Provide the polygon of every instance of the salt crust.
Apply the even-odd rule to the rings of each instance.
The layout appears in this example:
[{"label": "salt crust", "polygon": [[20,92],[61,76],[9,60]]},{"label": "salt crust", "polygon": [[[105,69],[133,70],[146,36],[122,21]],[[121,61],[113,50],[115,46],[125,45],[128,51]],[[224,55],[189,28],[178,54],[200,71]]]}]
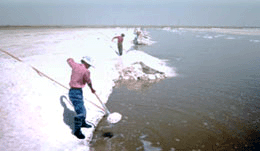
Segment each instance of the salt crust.
[{"label": "salt crust", "polygon": [[[35,67],[39,70],[67,87],[69,82],[71,70],[66,62],[67,58],[71,57],[78,63],[80,58],[87,55],[95,59],[95,68],[90,68],[93,86],[101,100],[105,103],[108,101],[109,96],[112,92],[116,82],[121,79],[127,80],[129,79],[137,81],[140,80],[149,81],[161,79],[168,77],[176,76],[173,68],[167,66],[167,61],[151,56],[142,51],[133,50],[134,29],[119,28],[93,29],[79,28],[81,29],[55,29],[43,30],[39,29],[27,30],[20,29],[16,30],[6,30],[2,32],[0,41],[1,49],[9,52],[19,57],[23,62],[17,61],[1,52],[0,55],[1,86],[0,95],[0,112],[1,116],[0,121],[0,150],[13,151],[19,150],[34,151],[39,150],[43,151],[56,150],[89,150],[94,128],[82,129],[87,139],[81,140],[77,139],[72,133],[74,110],[68,99],[68,90],[34,71],[31,66]],[[86,86],[83,90],[87,109],[87,121],[96,125],[103,118],[104,112],[95,106],[101,106],[97,99]],[[112,37],[120,34],[125,33],[123,57],[117,55],[117,46],[116,41],[111,42]],[[146,44],[152,43],[151,38],[145,40]]]}]

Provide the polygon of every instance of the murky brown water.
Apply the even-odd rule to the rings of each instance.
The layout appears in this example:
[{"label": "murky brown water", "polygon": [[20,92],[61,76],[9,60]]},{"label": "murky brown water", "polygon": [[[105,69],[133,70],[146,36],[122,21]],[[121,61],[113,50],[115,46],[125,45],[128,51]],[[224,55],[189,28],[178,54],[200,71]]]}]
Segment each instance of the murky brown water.
[{"label": "murky brown water", "polygon": [[[173,33],[162,31],[152,31],[152,37],[159,42],[149,48],[142,47],[143,50],[162,59],[169,59],[169,64],[176,68],[179,75],[178,77],[168,79],[152,84],[142,82],[136,83],[125,83],[115,88],[109,99],[107,106],[112,112],[118,112],[123,115],[123,119],[118,123],[112,126],[108,124],[105,120],[100,123],[94,135],[92,146],[93,150],[167,150],[255,150],[259,149],[258,145],[260,141],[259,125],[260,97],[259,93],[260,73],[260,61],[258,56],[260,56],[260,43],[255,40],[260,40],[260,36],[226,35],[206,32],[200,33],[187,32],[185,33]],[[102,135],[106,132],[113,132],[113,137],[109,138]],[[210,36],[214,38],[206,38],[205,35]]]}]

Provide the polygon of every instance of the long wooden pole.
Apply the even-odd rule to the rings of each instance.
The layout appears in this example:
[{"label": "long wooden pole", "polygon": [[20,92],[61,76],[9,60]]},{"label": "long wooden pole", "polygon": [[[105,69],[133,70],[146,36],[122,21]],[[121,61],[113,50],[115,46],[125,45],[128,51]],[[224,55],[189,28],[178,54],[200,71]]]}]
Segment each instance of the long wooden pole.
[{"label": "long wooden pole", "polygon": [[[69,88],[58,82],[42,72],[36,68],[30,65],[29,65],[32,69],[36,71],[40,76],[43,76],[59,85],[64,88],[68,90],[69,90]],[[1,49],[0,50],[1,51],[6,54],[17,60],[21,62],[23,62],[22,60],[8,52]],[[100,109],[105,112],[108,112],[105,110],[106,108],[104,109],[92,102],[87,100],[89,102]],[[70,104],[72,105],[71,101]],[[102,102],[101,104],[103,105]]]}]

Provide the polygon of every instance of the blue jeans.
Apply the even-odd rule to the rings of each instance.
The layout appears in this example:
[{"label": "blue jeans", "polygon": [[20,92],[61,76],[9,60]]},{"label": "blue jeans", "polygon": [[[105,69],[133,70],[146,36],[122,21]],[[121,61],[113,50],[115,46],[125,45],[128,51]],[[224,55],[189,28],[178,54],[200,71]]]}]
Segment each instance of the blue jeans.
[{"label": "blue jeans", "polygon": [[74,107],[75,111],[77,115],[74,118],[74,126],[75,124],[74,131],[75,131],[79,130],[81,127],[83,122],[85,122],[86,116],[86,110],[84,104],[83,98],[83,94],[82,89],[77,89],[71,88],[69,91],[69,97]]}]

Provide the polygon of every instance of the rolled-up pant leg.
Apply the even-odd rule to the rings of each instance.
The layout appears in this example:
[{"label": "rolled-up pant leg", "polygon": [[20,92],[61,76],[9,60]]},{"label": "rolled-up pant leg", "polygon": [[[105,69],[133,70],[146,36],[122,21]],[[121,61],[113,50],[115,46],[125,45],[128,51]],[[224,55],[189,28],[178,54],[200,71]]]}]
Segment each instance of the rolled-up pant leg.
[{"label": "rolled-up pant leg", "polygon": [[70,99],[74,107],[75,111],[77,114],[74,118],[74,131],[75,131],[81,128],[82,124],[85,120],[86,116],[86,111],[83,100],[83,96],[82,89],[70,89],[69,94]]}]

